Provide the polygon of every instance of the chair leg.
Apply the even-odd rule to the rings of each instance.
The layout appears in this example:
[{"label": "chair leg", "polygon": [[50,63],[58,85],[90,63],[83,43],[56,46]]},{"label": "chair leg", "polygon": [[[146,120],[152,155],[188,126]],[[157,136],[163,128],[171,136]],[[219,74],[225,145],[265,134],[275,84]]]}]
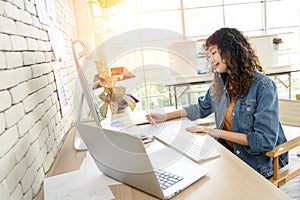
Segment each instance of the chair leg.
[{"label": "chair leg", "polygon": [[273,168],[274,166],[273,171],[273,178],[274,180],[278,180],[278,169],[279,171],[278,162],[278,158],[280,157],[276,156],[278,157],[274,157],[273,160]]}]

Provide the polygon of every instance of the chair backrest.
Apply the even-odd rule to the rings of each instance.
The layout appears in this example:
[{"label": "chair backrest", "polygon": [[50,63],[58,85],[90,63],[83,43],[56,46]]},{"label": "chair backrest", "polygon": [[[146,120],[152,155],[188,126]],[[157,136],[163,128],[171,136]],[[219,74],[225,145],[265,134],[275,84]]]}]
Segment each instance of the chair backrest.
[{"label": "chair backrest", "polygon": [[279,119],[283,125],[292,126],[286,134],[293,135],[291,140],[287,137],[288,141],[276,147],[271,151],[267,152],[266,155],[273,158],[273,163],[274,167],[273,169],[274,173],[272,178],[270,180],[275,186],[279,187],[283,185],[300,174],[300,163],[298,158],[294,159],[296,155],[290,156],[289,161],[289,165],[279,171],[279,161],[278,157],[282,154],[288,151],[293,151],[292,155],[298,152],[294,152],[295,148],[300,145],[300,140],[299,131],[293,128],[299,129],[300,125],[300,101],[296,100],[279,99]]},{"label": "chair backrest", "polygon": [[291,126],[295,126],[300,127],[300,101],[298,100],[293,100],[279,99],[279,117],[282,124]]}]

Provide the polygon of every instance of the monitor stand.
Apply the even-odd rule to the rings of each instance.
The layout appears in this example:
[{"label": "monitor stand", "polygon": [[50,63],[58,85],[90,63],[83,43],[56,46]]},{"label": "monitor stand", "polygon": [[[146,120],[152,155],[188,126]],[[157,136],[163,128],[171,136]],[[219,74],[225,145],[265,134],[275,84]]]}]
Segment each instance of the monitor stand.
[{"label": "monitor stand", "polygon": [[[73,143],[73,146],[75,150],[80,151],[87,150],[87,148],[82,139],[76,127],[75,130]],[[78,114],[77,116],[76,123],[80,123],[83,105],[84,101],[84,93],[82,93],[80,98]],[[92,120],[88,122],[94,121]]]}]

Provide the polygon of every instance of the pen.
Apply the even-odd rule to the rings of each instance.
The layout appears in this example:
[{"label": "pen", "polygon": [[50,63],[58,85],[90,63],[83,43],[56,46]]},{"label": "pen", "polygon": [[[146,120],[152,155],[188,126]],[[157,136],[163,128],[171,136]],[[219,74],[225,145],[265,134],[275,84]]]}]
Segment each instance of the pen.
[{"label": "pen", "polygon": [[156,123],[153,119],[147,109],[146,112],[149,116],[151,121],[152,121],[156,128],[158,128],[157,124]]},{"label": "pen", "polygon": [[150,122],[146,121],[147,122],[142,122],[136,123],[137,126],[150,124]]}]

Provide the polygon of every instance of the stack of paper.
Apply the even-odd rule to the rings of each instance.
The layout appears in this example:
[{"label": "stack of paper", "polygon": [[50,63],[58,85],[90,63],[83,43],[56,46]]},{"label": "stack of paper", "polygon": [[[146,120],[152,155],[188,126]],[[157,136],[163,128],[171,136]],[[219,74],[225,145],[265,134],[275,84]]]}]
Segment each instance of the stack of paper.
[{"label": "stack of paper", "polygon": [[55,200],[59,199],[70,200],[79,200],[83,199],[88,200],[100,199],[107,200],[114,199],[114,196],[108,186],[121,183],[106,176],[99,171],[97,167],[89,153],[87,151],[87,155],[82,164],[79,170],[47,178],[44,181],[44,200]]}]

